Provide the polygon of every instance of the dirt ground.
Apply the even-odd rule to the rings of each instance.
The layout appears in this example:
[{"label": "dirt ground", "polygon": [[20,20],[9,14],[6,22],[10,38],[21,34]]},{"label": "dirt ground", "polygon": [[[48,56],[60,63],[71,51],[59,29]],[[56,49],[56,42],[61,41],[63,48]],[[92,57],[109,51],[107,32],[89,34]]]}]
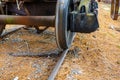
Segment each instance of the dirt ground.
[{"label": "dirt ground", "polygon": [[[57,76],[55,80],[120,80],[120,29],[120,16],[117,21],[113,21],[110,17],[109,10],[109,5],[103,4],[104,3],[99,3],[99,15],[98,15],[100,27],[98,30],[92,33],[88,34],[80,34],[80,33],[76,35],[74,42],[62,66],[59,71]],[[36,34],[36,33],[34,29],[28,30],[21,29],[13,34],[8,35],[3,39],[0,40],[0,80],[47,80],[48,77],[59,57],[55,56],[50,57],[50,56],[46,57],[42,57],[30,56],[32,57],[25,56],[23,57],[13,56],[13,54],[21,54],[28,53],[28,55],[33,53],[36,54],[43,52],[54,50],[57,48],[55,38],[54,29],[50,28],[44,32],[40,34]],[[79,50],[78,54],[75,54],[73,50],[77,48]]]}]

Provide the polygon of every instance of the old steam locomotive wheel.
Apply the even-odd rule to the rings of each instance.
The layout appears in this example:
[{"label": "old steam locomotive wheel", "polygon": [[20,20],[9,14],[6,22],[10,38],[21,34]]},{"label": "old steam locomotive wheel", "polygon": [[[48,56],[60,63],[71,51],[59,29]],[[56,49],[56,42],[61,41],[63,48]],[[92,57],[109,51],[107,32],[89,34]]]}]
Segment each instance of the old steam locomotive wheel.
[{"label": "old steam locomotive wheel", "polygon": [[112,0],[111,5],[111,16],[113,20],[117,20],[118,16],[119,4],[119,0]]},{"label": "old steam locomotive wheel", "polygon": [[72,6],[70,5],[72,2],[72,0],[58,0],[56,8],[56,18],[55,25],[56,29],[55,27],[56,32],[55,30],[56,34],[56,41],[59,49],[64,50],[70,47],[73,40],[74,36],[75,33],[71,32],[69,28],[70,26],[70,21],[69,12],[72,11]]}]

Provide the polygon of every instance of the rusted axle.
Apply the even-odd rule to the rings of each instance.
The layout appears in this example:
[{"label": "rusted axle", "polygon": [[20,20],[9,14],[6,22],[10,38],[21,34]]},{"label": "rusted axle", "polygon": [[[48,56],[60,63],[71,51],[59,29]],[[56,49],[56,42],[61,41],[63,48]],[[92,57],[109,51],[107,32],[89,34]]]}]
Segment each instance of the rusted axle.
[{"label": "rusted axle", "polygon": [[0,24],[16,24],[29,25],[34,25],[45,26],[49,26],[54,27],[55,25],[55,16],[18,16],[4,15],[0,15]]},{"label": "rusted axle", "polygon": [[[24,2],[38,2],[42,1],[49,2],[54,2],[56,1],[44,0],[24,0]],[[16,2],[16,0],[2,0],[0,1],[11,2]],[[22,1],[23,0],[21,0],[21,1]]]}]

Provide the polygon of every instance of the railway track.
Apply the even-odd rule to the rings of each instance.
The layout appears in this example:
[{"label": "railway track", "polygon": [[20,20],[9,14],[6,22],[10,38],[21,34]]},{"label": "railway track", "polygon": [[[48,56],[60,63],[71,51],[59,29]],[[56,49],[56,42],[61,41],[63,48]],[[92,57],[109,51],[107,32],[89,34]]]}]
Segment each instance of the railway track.
[{"label": "railway track", "polygon": [[54,80],[62,64],[67,54],[69,49],[66,49],[66,50],[62,52],[60,57],[52,72],[48,78],[48,80]]},{"label": "railway track", "polygon": [[[58,61],[55,66],[53,70],[48,78],[48,80],[54,80],[63,62],[69,50],[69,48],[63,51],[62,52]],[[72,39],[73,42],[74,39],[76,34],[75,33]]]},{"label": "railway track", "polygon": [[[93,14],[94,10],[89,10],[89,6],[95,7],[95,6],[92,5],[93,2],[89,3],[91,1],[87,0],[82,0],[78,1],[70,0],[59,0],[51,1],[41,0],[40,2],[38,1],[33,2],[35,1],[30,0],[31,3],[28,3],[28,7],[27,4],[25,9],[25,6],[23,4],[27,3],[26,1],[24,2],[20,2],[22,6],[20,10],[16,10],[16,9],[16,7],[12,7],[12,6],[16,6],[17,3],[17,1],[15,5],[11,3],[13,3],[16,1],[8,1],[10,0],[4,2],[9,2],[10,6],[7,4],[3,6],[5,6],[7,7],[1,7],[2,14],[5,14],[2,12],[10,12],[11,14],[13,13],[18,15],[0,15],[0,21],[2,25],[1,28],[1,33],[5,27],[4,24],[14,24],[31,25],[40,25],[38,26],[36,26],[36,28],[40,26],[52,27],[55,27],[55,34],[57,46],[61,52],[59,53],[60,55],[60,57],[55,67],[49,77],[48,80],[54,80],[55,76],[56,76],[58,71],[61,66],[72,43],[76,32],[83,33],[90,33],[96,31],[99,26],[98,20],[96,14]],[[37,53],[36,55],[32,54],[31,55],[27,54],[22,54],[17,56],[37,56]],[[2,37],[3,37],[7,34],[9,34],[19,29],[20,28],[13,30],[8,33],[3,34]],[[27,50],[28,48],[28,53],[30,53],[29,48],[29,46],[26,42]],[[39,56],[50,55],[48,51],[48,54],[39,54]],[[8,9],[4,11],[4,8],[8,8]],[[18,6],[17,4],[17,8],[18,9],[19,5]],[[87,7],[88,3],[90,5],[88,6]],[[25,16],[25,15],[29,15],[30,16]],[[35,3],[38,2],[39,4]],[[30,8],[26,8],[29,7],[30,5]],[[97,4],[96,1],[95,3]],[[41,9],[44,8],[46,9]],[[19,0],[21,1],[23,0]],[[15,10],[13,10],[14,8]],[[97,10],[97,7],[96,8]]]},{"label": "railway track", "polygon": [[56,64],[54,68],[48,78],[48,80],[54,80],[62,64],[63,63],[66,56],[69,50],[70,49],[67,49],[61,52],[57,53],[59,51],[55,50],[54,50],[48,53],[48,52],[38,54],[30,53],[21,53],[17,54],[19,53],[15,54],[12,54],[12,56],[23,57],[25,56],[30,57],[34,57],[32,56],[37,57],[43,57],[54,56],[58,55],[56,56],[60,56],[59,59]]},{"label": "railway track", "polygon": [[[34,57],[32,56],[37,57],[42,57],[55,56],[59,56],[59,58],[51,73],[48,78],[48,80],[54,80],[62,64],[63,63],[66,56],[69,50],[70,49],[63,50],[65,51],[61,51],[58,49],[56,49],[54,50],[42,53],[38,53],[36,54],[30,52],[16,53],[11,53],[10,55],[18,57],[27,57],[25,56],[30,57]],[[2,38],[10,34],[15,32],[24,27],[26,26],[18,26],[17,28],[13,28],[6,32],[3,32],[1,36]],[[73,42],[74,37],[75,37],[75,34],[72,40]]]},{"label": "railway track", "polygon": [[22,25],[20,26],[18,26],[10,29],[6,31],[4,30],[2,34],[0,36],[2,38],[10,34],[15,32],[24,27],[26,26]]},{"label": "railway track", "polygon": [[32,56],[37,57],[43,57],[54,56],[58,55],[56,56],[60,56],[55,66],[54,67],[54,68],[48,78],[48,80],[55,80],[55,78],[62,64],[63,63],[66,56],[69,50],[70,49],[67,49],[63,51],[58,53],[58,51],[56,50],[54,50],[50,52],[40,53],[36,54],[32,53],[22,53],[12,54],[12,56],[23,57],[27,56],[28,57],[34,57]]}]

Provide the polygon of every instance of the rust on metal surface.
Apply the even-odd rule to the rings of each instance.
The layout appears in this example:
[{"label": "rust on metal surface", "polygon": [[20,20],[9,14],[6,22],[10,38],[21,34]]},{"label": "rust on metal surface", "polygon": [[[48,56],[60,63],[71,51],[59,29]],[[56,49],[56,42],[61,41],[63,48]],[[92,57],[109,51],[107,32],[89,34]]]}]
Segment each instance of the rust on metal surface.
[{"label": "rust on metal surface", "polygon": [[55,26],[55,16],[12,16],[4,15],[0,15],[0,24],[18,24],[29,25],[33,25],[46,26]]},{"label": "rust on metal surface", "polygon": [[[24,2],[56,2],[58,0],[24,0]],[[16,2],[16,0],[2,0],[0,1],[11,2]],[[22,1],[23,0],[21,0],[21,1]]]},{"label": "rust on metal surface", "polygon": [[120,4],[120,0],[98,0],[98,2],[101,2],[102,1],[106,3],[111,3],[111,10],[110,14],[111,12],[111,17],[113,20],[117,20],[118,16],[120,16],[119,13],[120,15],[119,10]]},{"label": "rust on metal surface", "polygon": [[98,2],[101,2],[101,0],[98,0]]},{"label": "rust on metal surface", "polygon": [[119,12],[118,14],[119,8],[119,0],[112,0],[111,3],[111,16],[113,20],[117,20],[117,19],[119,15],[118,16]]}]

